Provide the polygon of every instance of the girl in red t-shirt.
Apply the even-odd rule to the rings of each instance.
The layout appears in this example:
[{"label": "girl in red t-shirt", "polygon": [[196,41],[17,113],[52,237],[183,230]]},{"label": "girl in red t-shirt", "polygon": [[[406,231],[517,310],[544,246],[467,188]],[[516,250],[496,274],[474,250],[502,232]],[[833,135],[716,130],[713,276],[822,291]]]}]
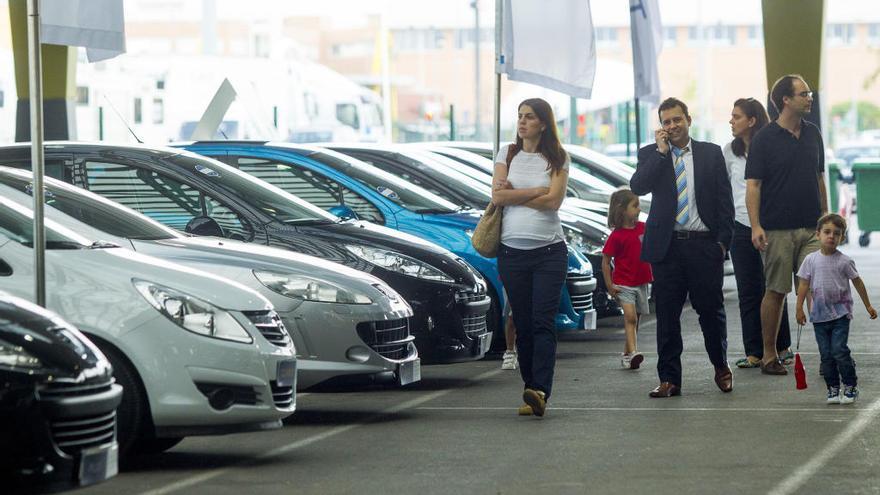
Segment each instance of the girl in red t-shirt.
[{"label": "girl in red t-shirt", "polygon": [[640,212],[639,199],[630,189],[619,189],[611,195],[608,216],[608,226],[613,229],[604,246],[602,269],[608,293],[617,299],[624,312],[625,347],[621,359],[621,366],[628,369],[638,369],[645,357],[637,351],[637,334],[640,316],[649,313],[648,298],[648,285],[653,279],[650,265],[640,259],[645,223],[638,220]]}]

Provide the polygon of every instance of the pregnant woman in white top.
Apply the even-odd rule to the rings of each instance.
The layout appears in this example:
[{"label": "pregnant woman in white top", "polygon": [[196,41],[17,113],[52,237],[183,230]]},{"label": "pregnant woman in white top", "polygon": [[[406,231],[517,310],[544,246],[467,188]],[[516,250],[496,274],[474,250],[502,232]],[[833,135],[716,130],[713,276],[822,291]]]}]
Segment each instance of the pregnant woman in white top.
[{"label": "pregnant woman in white top", "polygon": [[508,297],[517,332],[516,343],[520,371],[524,384],[523,398],[525,405],[520,408],[520,414],[544,415],[547,401],[551,394],[556,355],[555,317],[567,271],[567,252],[558,212],[565,195],[570,160],[559,141],[552,109],[546,101],[535,98],[523,101],[518,108],[517,135],[515,143],[500,149],[494,165],[492,202],[503,209],[501,244],[498,255],[499,272]]}]

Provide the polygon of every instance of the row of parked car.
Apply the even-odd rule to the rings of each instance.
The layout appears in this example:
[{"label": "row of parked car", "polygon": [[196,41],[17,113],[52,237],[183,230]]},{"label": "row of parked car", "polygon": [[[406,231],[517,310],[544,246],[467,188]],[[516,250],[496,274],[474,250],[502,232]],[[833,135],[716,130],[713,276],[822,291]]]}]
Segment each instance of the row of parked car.
[{"label": "row of parked car", "polygon": [[[166,451],[187,436],[275,428],[296,409],[296,391],[327,382],[361,380],[406,385],[420,380],[422,364],[476,360],[503,346],[503,292],[495,260],[482,257],[471,246],[470,237],[491,194],[492,148],[484,143],[430,143],[415,145],[290,145],[282,142],[189,142],[171,148],[56,142],[45,145],[46,278],[49,313],[9,296],[0,300],[0,371],[6,384],[0,391],[0,456],[19,479],[78,484],[93,483],[116,473],[117,457]],[[583,148],[573,147],[569,191],[561,214],[569,247],[569,270],[556,320],[560,332],[595,328],[597,317],[620,314],[594,270],[601,264],[601,248],[608,233],[604,224],[608,195],[629,179],[633,169]],[[29,145],[0,146],[0,291],[33,300],[33,186]]]}]

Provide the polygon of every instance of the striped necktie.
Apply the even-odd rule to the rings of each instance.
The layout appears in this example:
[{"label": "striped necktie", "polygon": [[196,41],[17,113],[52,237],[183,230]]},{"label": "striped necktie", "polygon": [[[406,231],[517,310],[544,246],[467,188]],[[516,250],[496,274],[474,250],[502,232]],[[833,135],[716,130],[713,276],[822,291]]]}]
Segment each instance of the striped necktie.
[{"label": "striped necktie", "polygon": [[687,184],[687,175],[683,156],[690,150],[687,146],[681,149],[673,147],[672,150],[674,157],[674,168],[676,176],[677,199],[676,222],[682,225],[686,224],[689,219],[689,208]]}]

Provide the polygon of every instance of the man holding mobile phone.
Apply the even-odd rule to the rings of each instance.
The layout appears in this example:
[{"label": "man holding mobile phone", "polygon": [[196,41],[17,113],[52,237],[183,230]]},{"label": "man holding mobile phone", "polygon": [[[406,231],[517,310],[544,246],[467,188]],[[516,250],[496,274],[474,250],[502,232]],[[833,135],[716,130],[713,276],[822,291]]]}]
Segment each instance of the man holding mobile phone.
[{"label": "man holding mobile phone", "polygon": [[631,190],[640,195],[651,193],[653,198],[644,236],[641,259],[652,264],[657,320],[658,375],[661,383],[648,394],[656,398],[680,395],[682,379],[681,355],[683,348],[680,318],[687,297],[698,314],[707,353],[715,369],[714,380],[721,392],[730,392],[733,387],[733,377],[727,361],[727,336],[722,287],[724,258],[732,240],[734,217],[734,206],[724,158],[720,147],[712,143],[693,140],[689,135],[691,120],[686,103],[674,98],[667,98],[658,108],[661,127],[655,131],[655,143],[639,149],[637,169],[630,181]]}]

